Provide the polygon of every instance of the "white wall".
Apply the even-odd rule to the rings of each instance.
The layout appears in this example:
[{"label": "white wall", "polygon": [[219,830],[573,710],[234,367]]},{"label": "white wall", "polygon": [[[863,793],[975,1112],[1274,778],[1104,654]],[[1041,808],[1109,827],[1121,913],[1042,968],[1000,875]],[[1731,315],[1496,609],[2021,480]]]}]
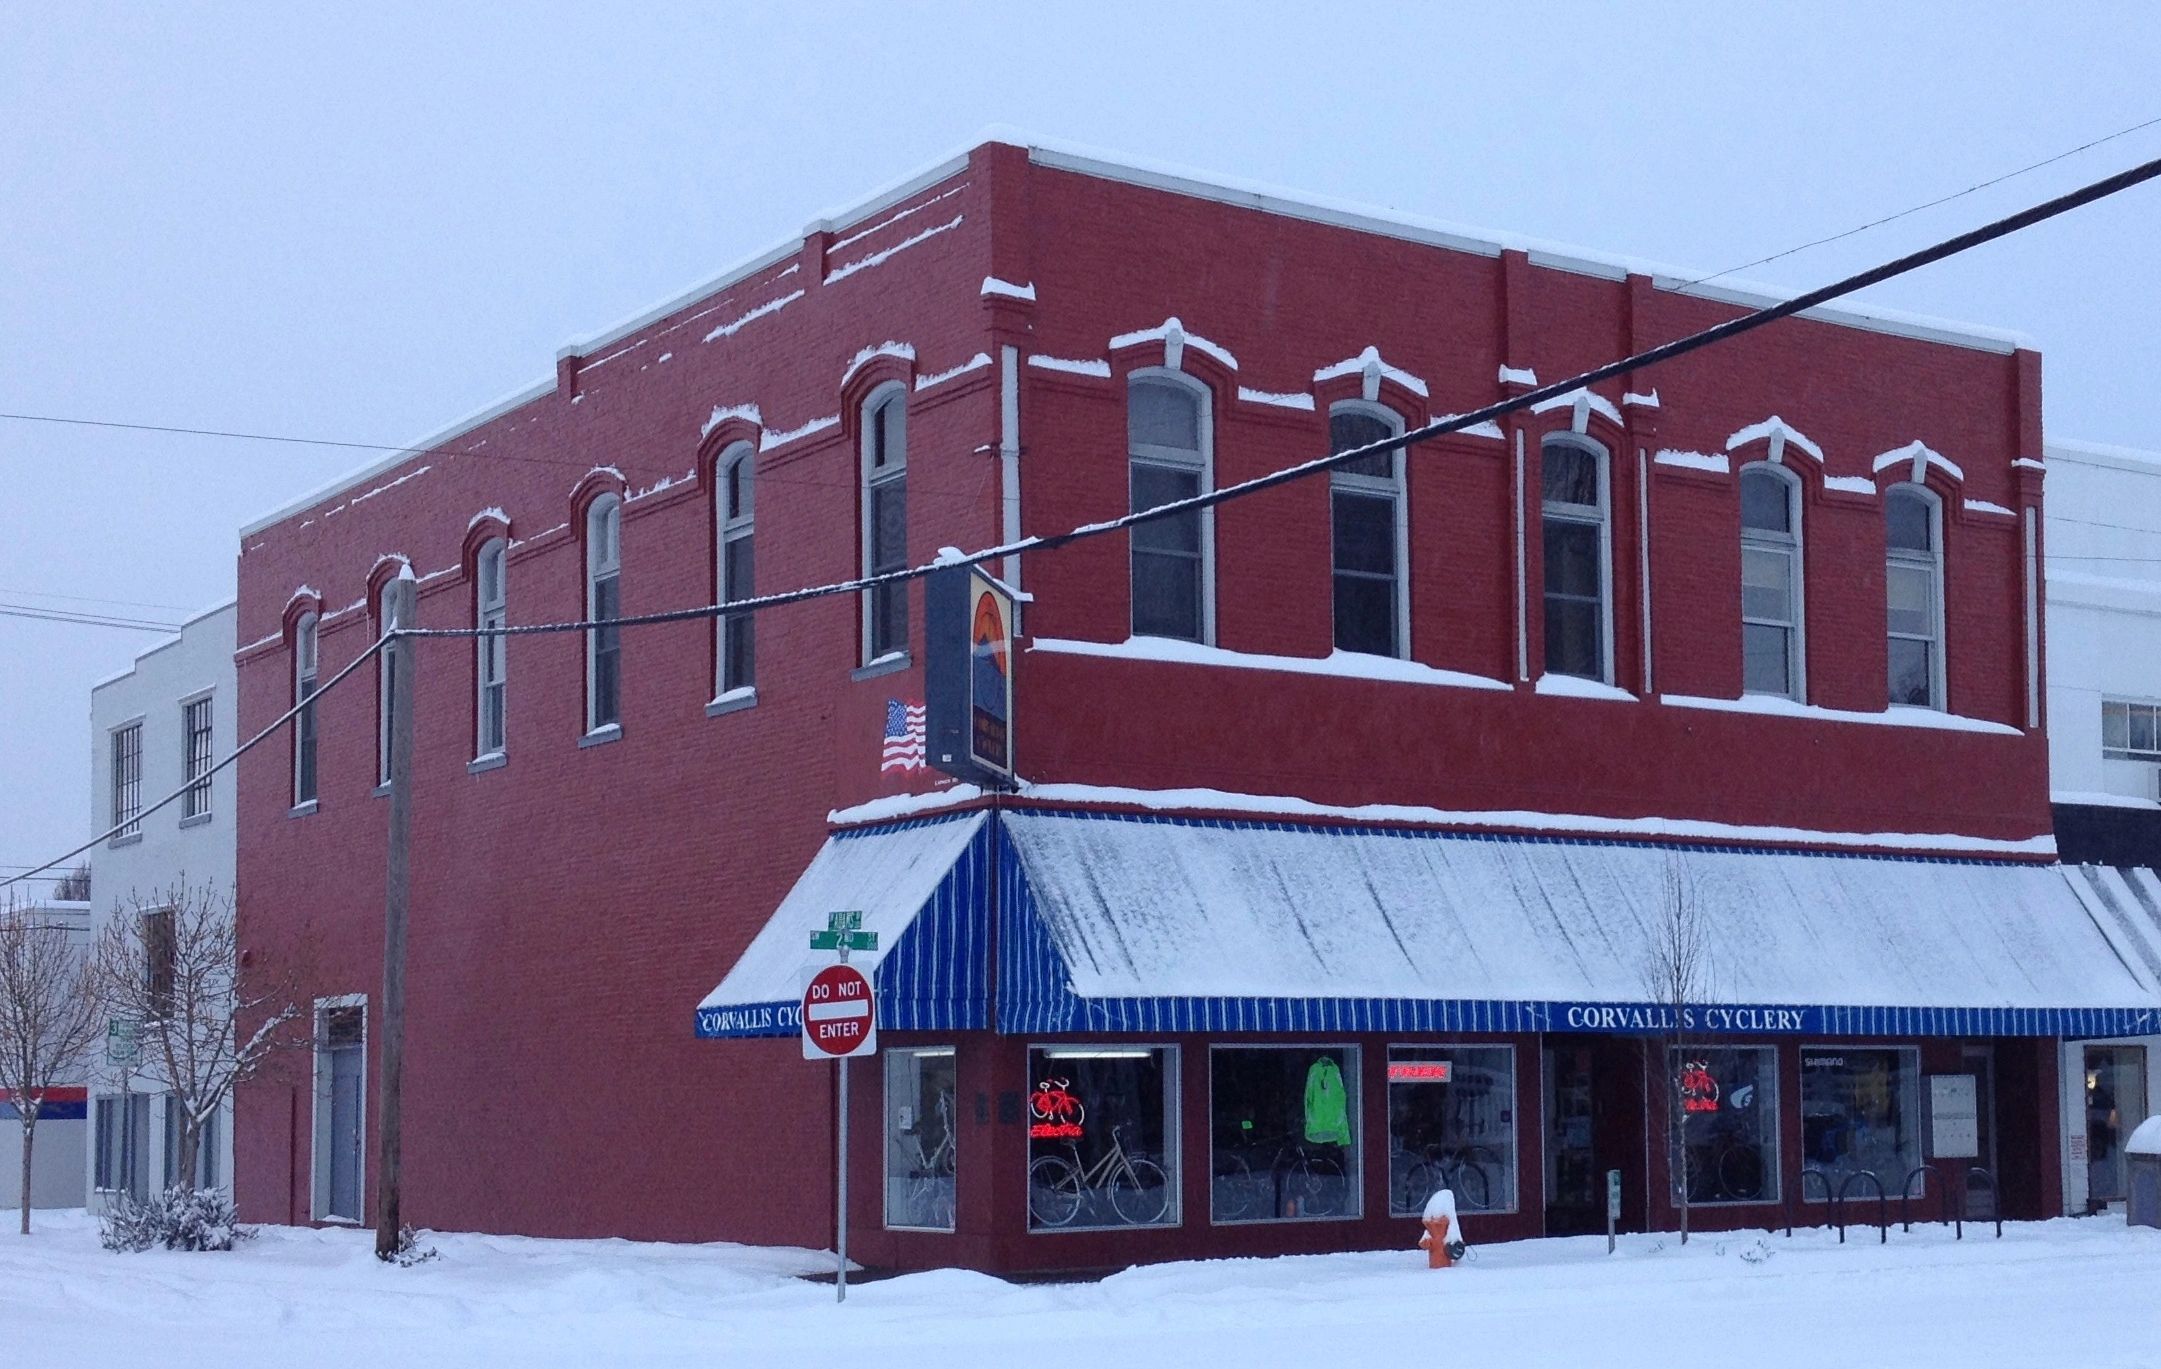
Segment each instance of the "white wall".
[{"label": "white wall", "polygon": [[[79,1207],[83,1204],[89,1123],[85,1120],[45,1118],[37,1122],[33,1147],[32,1206],[39,1209]],[[11,1118],[0,1121],[0,1209],[19,1209],[21,1123]]]},{"label": "white wall", "polygon": [[[133,667],[94,686],[91,696],[91,833],[112,827],[111,733],[135,719],[142,725],[141,801],[144,809],[182,786],[184,776],[183,702],[208,695],[212,702],[212,759],[223,759],[238,744],[235,665],[236,608],[230,602],[189,619],[178,635],[136,656]],[[143,819],[139,835],[102,843],[91,852],[93,917],[98,928],[137,893],[147,898],[179,882],[214,885],[230,896],[236,869],[235,768],[213,776],[207,814],[184,821],[179,801]],[[101,1052],[90,1082],[93,1096],[119,1092],[124,1082],[134,1092],[160,1094],[164,1085],[138,1068],[126,1082]],[[93,1125],[83,1127],[78,1199],[96,1208],[93,1105]],[[231,1126],[230,1108],[220,1120],[217,1171],[224,1185],[231,1185]],[[161,1179],[162,1098],[152,1103],[150,1172],[153,1184]]]},{"label": "white wall", "polygon": [[2161,703],[2161,454],[2052,442],[2046,453],[2045,525],[2048,724],[2051,741],[2051,786],[2060,802],[2098,802],[2108,795],[2119,801],[2156,803],[2161,766],[2102,758],[2100,704],[2104,697]]}]

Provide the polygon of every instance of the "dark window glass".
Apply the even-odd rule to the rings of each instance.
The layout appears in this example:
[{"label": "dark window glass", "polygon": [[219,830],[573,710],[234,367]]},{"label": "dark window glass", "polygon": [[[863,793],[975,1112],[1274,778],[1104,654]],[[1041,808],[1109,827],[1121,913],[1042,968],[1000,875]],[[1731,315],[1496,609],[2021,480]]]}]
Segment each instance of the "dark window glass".
[{"label": "dark window glass", "polygon": [[[1202,599],[1201,514],[1196,511],[1158,519],[1131,529],[1132,560],[1133,633],[1199,641],[1203,634]],[[1132,508],[1138,511],[1198,495],[1202,483],[1199,470],[1137,462],[1130,466]]]},{"label": "dark window glass", "polygon": [[1162,1048],[1061,1046],[1028,1050],[1028,1203],[1031,1229],[1175,1225],[1178,1221],[1178,1158],[1171,1107],[1175,1094],[1175,1056]]},{"label": "dark window glass", "polygon": [[115,825],[126,824],[119,835],[130,836],[140,833],[141,791],[141,724],[132,724],[113,731],[111,744],[112,820]]},{"label": "dark window glass", "polygon": [[1385,495],[1370,495],[1339,488],[1332,492],[1335,567],[1333,581],[1335,645],[1342,650],[1392,656],[1398,654],[1396,610],[1395,499]]},{"label": "dark window glass", "polygon": [[1889,639],[1889,699],[1890,703],[1927,707],[1933,704],[1933,683],[1932,644],[1924,639],[1893,637]]},{"label": "dark window glass", "polygon": [[886,1141],[884,1223],[891,1229],[954,1230],[957,1213],[957,1120],[954,1104],[958,1084],[953,1048],[889,1050],[885,1060]]},{"label": "dark window glass", "polygon": [[210,794],[210,770],[212,762],[212,727],[211,700],[206,698],[189,702],[183,707],[184,775],[187,784],[182,803],[182,817],[197,817],[209,812]]},{"label": "dark window glass", "polygon": [[[1824,1173],[1830,1192],[1835,1194],[1848,1175],[1863,1169],[1874,1173],[1894,1195],[1907,1173],[1920,1162],[1919,1053],[1906,1048],[1806,1047],[1801,1059],[1801,1094],[1803,1166]],[[1823,1192],[1812,1181],[1803,1191],[1804,1198],[1822,1199]],[[1856,1185],[1853,1192],[1865,1191],[1865,1183]]]},{"label": "dark window glass", "polygon": [[[1385,440],[1395,434],[1394,426],[1374,414],[1357,411],[1332,413],[1330,420],[1331,452],[1340,452]],[[1389,450],[1372,454],[1333,468],[1337,473],[1381,479],[1393,479],[1395,451]]]},{"label": "dark window glass", "polygon": [[1285,1048],[1223,1048],[1211,1050],[1211,1218],[1218,1222],[1347,1219],[1360,1215],[1358,1053],[1354,1047],[1289,1047]]},{"label": "dark window glass", "polygon": [[[907,568],[906,442],[904,401],[897,395],[881,403],[874,413],[869,457],[866,571],[874,576]],[[907,589],[904,583],[877,586],[868,592],[867,659],[873,659],[907,650],[909,633]]]},{"label": "dark window glass", "polygon": [[1542,500],[1546,503],[1556,503],[1595,508],[1603,506],[1599,494],[1598,458],[1590,452],[1571,443],[1547,443],[1542,450]]},{"label": "dark window glass", "polygon": [[[295,720],[296,769],[295,782],[295,804],[302,804],[314,801],[317,795],[317,758],[316,705],[309,701],[301,709]],[[310,674],[299,682],[298,691],[303,699],[310,699],[317,687],[316,678]]]},{"label": "dark window glass", "polygon": [[1895,489],[1886,498],[1885,511],[1888,546],[1895,550],[1930,552],[1934,547],[1932,508],[1927,500],[1909,490]]},{"label": "dark window glass", "polygon": [[1599,528],[1596,524],[1549,518],[1544,523],[1545,617],[1546,670],[1551,673],[1603,679],[1603,594]]},{"label": "dark window glass", "polygon": [[1417,1216],[1435,1191],[1446,1187],[1454,1193],[1459,1211],[1514,1211],[1517,1205],[1514,1056],[1512,1048],[1420,1045],[1389,1047],[1388,1066],[1390,1214]]},{"label": "dark window glass", "polygon": [[1199,399],[1181,384],[1165,381],[1138,381],[1131,386],[1129,410],[1129,443],[1135,445],[1144,445],[1196,452],[1200,450]]},{"label": "dark window glass", "polygon": [[1791,633],[1787,628],[1747,622],[1743,625],[1744,689],[1748,692],[1787,694],[1791,680],[1790,663]]},{"label": "dark window glass", "polygon": [[1788,484],[1779,477],[1762,470],[1745,471],[1740,481],[1742,526],[1751,530],[1791,533],[1791,501]]},{"label": "dark window glass", "polygon": [[591,713],[590,728],[600,728],[620,721],[620,629],[610,621],[620,616],[619,576],[608,575],[595,580],[592,587],[592,617],[604,624],[590,630],[592,647]]},{"label": "dark window glass", "polygon": [[[724,661],[722,689],[729,690],[751,686],[755,679],[755,652],[754,614],[746,612],[723,616],[722,624]],[[732,537],[724,548],[724,599],[727,603],[755,596],[754,534],[746,532]]]},{"label": "dark window glass", "polygon": [[1689,1204],[1776,1202],[1779,1192],[1776,1051],[1770,1048],[1687,1048],[1670,1052],[1686,1150],[1685,1163],[1676,1155],[1672,1179],[1677,1190],[1684,1185]]}]

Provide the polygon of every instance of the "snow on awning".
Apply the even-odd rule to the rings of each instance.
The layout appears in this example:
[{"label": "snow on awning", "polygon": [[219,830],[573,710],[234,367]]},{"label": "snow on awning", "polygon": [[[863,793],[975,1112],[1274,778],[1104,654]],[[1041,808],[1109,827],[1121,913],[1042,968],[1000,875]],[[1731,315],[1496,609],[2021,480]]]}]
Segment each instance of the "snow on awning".
[{"label": "snow on awning", "polygon": [[696,1008],[696,1034],[702,1038],[797,1035],[805,966],[830,963],[830,955],[809,951],[808,935],[826,927],[829,913],[850,910],[862,912],[862,929],[879,935],[879,951],[853,953],[849,961],[870,973],[882,1029],[960,1029],[987,1025],[983,907],[991,872],[986,813],[974,812],[835,834],[829,838],[726,977]]},{"label": "snow on awning", "polygon": [[1641,972],[1670,866],[1678,871],[1712,925],[1713,989],[1692,1011],[1697,1030],[1874,1035],[2128,1035],[2161,1027],[2158,977],[2118,954],[2056,865],[1712,848],[1102,814],[1007,811],[1000,857],[999,1031],[1652,1031],[1665,1025]]}]

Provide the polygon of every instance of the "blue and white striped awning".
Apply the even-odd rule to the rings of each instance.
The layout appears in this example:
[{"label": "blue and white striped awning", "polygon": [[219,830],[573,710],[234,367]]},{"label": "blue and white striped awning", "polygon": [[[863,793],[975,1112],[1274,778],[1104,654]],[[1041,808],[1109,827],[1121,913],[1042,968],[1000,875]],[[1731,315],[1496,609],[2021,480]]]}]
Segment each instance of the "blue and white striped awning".
[{"label": "blue and white striped awning", "polygon": [[991,867],[989,816],[975,812],[839,833],[828,840],[726,977],[696,1008],[696,1034],[701,1037],[791,1036],[800,1032],[800,1002],[806,966],[830,963],[830,955],[811,953],[807,940],[836,911],[861,911],[862,929],[879,935],[879,951],[851,955],[851,963],[869,970],[882,1030],[951,1030],[986,1027],[987,909]]},{"label": "blue and white striped awning", "polygon": [[1701,910],[1711,943],[1709,991],[1686,1008],[1690,1029],[1712,1035],[2120,1037],[2161,1031],[2161,939],[2118,936],[2133,896],[2044,863],[1727,848],[1010,808],[857,829],[832,836],[727,977],[696,1009],[700,1037],[795,1035],[810,935],[836,910],[857,909],[883,949],[855,960],[871,966],[882,1029],[1042,1033],[1661,1032],[1672,1013],[1649,996],[1642,966],[1669,887],[1684,887]]},{"label": "blue and white striped awning", "polygon": [[2161,1029],[2161,977],[2117,951],[2056,866],[2031,863],[1694,847],[1098,813],[1014,811],[1002,815],[997,1030],[1010,1033],[1663,1031],[1673,1011],[1650,1001],[1642,964],[1670,882],[1685,888],[1702,910],[1711,946],[1710,991],[1686,1009],[1695,1031],[1736,1034],[2121,1036]]}]

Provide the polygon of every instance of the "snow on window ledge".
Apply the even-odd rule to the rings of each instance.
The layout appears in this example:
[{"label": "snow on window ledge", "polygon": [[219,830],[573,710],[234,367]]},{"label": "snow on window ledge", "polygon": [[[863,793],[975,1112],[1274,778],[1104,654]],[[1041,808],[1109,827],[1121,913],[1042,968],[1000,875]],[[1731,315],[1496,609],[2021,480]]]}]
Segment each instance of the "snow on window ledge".
[{"label": "snow on window ledge", "polygon": [[1166,638],[1131,637],[1122,642],[1108,643],[1067,639],[1038,638],[1030,645],[1030,651],[1132,660],[1281,672],[1451,687],[1506,691],[1512,687],[1503,681],[1466,672],[1443,669],[1408,660],[1339,650],[1320,658],[1251,653]]},{"label": "snow on window ledge", "polygon": [[580,738],[579,744],[580,748],[610,743],[618,740],[623,736],[621,723],[610,723],[600,727],[591,729]]},{"label": "snow on window ledge", "polygon": [[507,754],[501,750],[494,750],[476,757],[468,763],[467,770],[469,774],[479,774],[487,771],[501,768],[507,765]]},{"label": "snow on window ledge", "polygon": [[288,817],[295,818],[304,817],[314,814],[318,808],[318,800],[311,799],[305,802],[291,806],[288,811]]},{"label": "snow on window ledge", "polygon": [[2020,729],[2012,725],[1947,713],[1939,710],[1910,706],[1893,706],[1881,712],[1836,709],[1796,702],[1781,695],[1749,694],[1736,699],[1672,695],[1659,695],[1659,702],[1676,707],[1755,714],[1818,721],[1896,726],[2017,736],[2023,735]]},{"label": "snow on window ledge", "polygon": [[851,672],[851,680],[859,681],[899,672],[910,667],[912,659],[907,651],[893,651],[873,658]]},{"label": "snow on window ledge", "polygon": [[754,686],[742,686],[720,693],[705,706],[705,717],[715,717],[753,707],[757,702],[757,692]]},{"label": "snow on window ledge", "polygon": [[1599,681],[1575,676],[1550,673],[1541,675],[1534,687],[1536,693],[1547,696],[1626,702],[1638,702],[1638,696],[1624,689]]}]

